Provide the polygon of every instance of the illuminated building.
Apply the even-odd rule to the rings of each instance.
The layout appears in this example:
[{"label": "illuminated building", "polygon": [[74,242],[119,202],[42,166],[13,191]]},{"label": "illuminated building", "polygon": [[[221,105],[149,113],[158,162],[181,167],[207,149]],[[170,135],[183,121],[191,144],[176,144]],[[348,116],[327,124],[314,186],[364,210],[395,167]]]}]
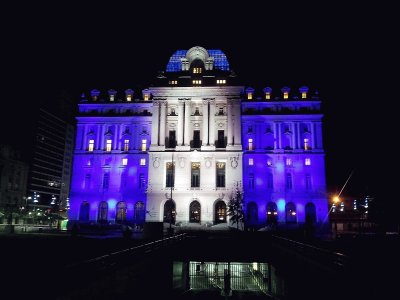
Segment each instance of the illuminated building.
[{"label": "illuminated building", "polygon": [[165,72],[160,73],[153,85],[138,96],[131,89],[121,93],[111,90],[106,93],[93,89],[88,98],[84,97],[79,105],[77,136],[70,199],[70,220],[84,222],[123,222],[141,224],[145,222],[158,222],[214,224],[227,222],[226,205],[236,183],[243,187],[247,224],[259,227],[269,223],[288,223],[321,222],[326,218],[328,205],[326,196],[320,101],[315,94],[311,96],[307,87],[301,87],[298,94],[286,86],[276,93],[272,88],[265,88],[260,96],[255,89],[242,86],[231,69],[226,56],[221,50],[207,50],[201,47],[194,47],[188,50],[178,50],[171,56]]}]

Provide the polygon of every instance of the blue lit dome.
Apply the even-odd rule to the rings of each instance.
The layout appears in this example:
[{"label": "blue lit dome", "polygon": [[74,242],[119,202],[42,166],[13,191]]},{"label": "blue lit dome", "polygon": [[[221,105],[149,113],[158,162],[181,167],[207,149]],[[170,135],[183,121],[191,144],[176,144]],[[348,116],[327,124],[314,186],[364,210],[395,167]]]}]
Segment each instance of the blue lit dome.
[{"label": "blue lit dome", "polygon": [[192,62],[199,60],[201,60],[205,66],[206,70],[212,70],[214,69],[224,71],[230,71],[229,63],[225,54],[221,50],[217,49],[211,50],[207,50],[202,47],[197,46],[187,50],[178,50],[171,56],[167,65],[166,72],[179,72],[188,70]]}]

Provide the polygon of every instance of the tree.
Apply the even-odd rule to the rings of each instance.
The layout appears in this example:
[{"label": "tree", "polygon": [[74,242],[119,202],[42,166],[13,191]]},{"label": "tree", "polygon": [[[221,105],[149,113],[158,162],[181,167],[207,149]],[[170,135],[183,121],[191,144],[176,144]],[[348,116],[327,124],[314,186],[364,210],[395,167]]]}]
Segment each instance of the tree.
[{"label": "tree", "polygon": [[230,196],[227,208],[227,214],[232,222],[232,225],[236,223],[236,227],[239,231],[239,222],[243,222],[244,218],[243,203],[244,205],[243,193],[240,187],[238,181],[235,185],[235,187],[234,191]]}]

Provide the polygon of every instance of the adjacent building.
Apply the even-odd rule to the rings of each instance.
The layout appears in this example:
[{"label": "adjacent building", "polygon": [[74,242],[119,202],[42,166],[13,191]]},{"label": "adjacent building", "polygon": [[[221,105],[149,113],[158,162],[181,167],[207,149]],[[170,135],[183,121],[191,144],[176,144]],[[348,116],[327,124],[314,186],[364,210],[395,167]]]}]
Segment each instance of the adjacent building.
[{"label": "adjacent building", "polygon": [[252,88],[242,86],[230,66],[226,55],[220,50],[207,50],[201,47],[194,47],[188,50],[178,50],[171,57],[164,72],[160,73],[150,88],[144,89],[139,96],[129,89],[120,94],[113,89],[103,93],[93,89],[87,98],[84,94],[79,106],[79,111],[70,198],[70,221],[76,222],[132,223],[139,224],[145,222],[197,223],[210,225],[229,222],[227,215],[227,203],[233,191],[238,188],[244,191],[246,225],[257,227],[278,223],[289,224],[324,222],[327,218],[328,204],[326,193],[321,105],[318,95],[304,86],[292,91],[287,86],[280,89],[265,88],[259,93]]}]

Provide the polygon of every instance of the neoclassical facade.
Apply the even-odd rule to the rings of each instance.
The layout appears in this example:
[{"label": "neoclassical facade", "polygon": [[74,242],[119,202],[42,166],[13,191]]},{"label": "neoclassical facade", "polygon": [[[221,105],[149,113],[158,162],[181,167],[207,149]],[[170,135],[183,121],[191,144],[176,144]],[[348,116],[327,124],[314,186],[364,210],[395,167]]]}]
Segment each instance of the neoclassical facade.
[{"label": "neoclassical facade", "polygon": [[188,50],[178,50],[171,56],[165,72],[160,73],[152,87],[144,90],[139,98],[132,90],[127,90],[122,95],[111,89],[103,96],[98,90],[92,90],[89,98],[83,97],[79,105],[79,112],[73,175],[71,186],[69,219],[73,222],[93,222],[142,224],[146,222],[198,223],[210,225],[229,222],[226,207],[231,194],[237,186],[244,191],[246,224],[256,227],[279,223],[294,224],[309,222],[322,222],[326,220],[328,204],[326,194],[320,104],[317,94],[311,95],[306,86],[293,93],[287,86],[275,92],[269,86],[259,93],[251,88],[242,86],[231,69],[226,56],[221,50],[207,50],[201,47],[194,47]]}]

